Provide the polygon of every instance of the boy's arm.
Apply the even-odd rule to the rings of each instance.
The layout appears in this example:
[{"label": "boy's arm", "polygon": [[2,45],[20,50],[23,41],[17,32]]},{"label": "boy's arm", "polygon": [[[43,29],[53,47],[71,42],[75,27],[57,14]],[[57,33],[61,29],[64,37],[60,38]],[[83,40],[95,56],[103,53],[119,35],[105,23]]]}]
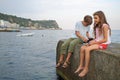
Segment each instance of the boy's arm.
[{"label": "boy's arm", "polygon": [[86,32],[86,35],[88,39],[95,39],[91,37],[89,33],[90,32]]},{"label": "boy's arm", "polygon": [[89,39],[90,37],[90,35],[88,31],[86,33],[87,38]]},{"label": "boy's arm", "polygon": [[85,42],[87,42],[87,39],[83,36],[81,35],[79,31],[75,31],[76,36],[80,38]]}]

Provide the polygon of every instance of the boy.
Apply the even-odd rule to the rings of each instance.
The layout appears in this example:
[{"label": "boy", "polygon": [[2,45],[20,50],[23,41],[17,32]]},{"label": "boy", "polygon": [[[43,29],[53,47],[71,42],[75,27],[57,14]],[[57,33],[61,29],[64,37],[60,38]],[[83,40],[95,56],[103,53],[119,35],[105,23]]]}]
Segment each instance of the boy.
[{"label": "boy", "polygon": [[[89,34],[90,26],[92,23],[92,17],[88,15],[87,14],[84,18],[84,20],[82,21],[77,22],[75,26],[75,32],[72,37],[68,39],[62,44],[61,48],[60,57],[56,66],[57,67],[61,66],[63,64],[63,66],[61,67],[65,68],[71,63],[69,61],[74,49],[75,45],[79,43],[81,43],[81,44],[88,41],[89,37]],[[68,54],[66,59],[64,63],[64,65],[63,63],[64,59],[64,55],[65,55],[67,50]]]}]

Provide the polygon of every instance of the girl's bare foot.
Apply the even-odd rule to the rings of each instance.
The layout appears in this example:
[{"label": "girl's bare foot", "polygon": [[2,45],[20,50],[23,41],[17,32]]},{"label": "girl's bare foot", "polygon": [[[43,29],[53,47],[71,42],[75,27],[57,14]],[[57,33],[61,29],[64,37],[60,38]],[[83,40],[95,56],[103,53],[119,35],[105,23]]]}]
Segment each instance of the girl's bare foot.
[{"label": "girl's bare foot", "polygon": [[77,70],[73,73],[77,73],[81,70],[85,68],[84,67],[81,67],[77,68]]},{"label": "girl's bare foot", "polygon": [[83,70],[79,75],[80,77],[84,77],[88,72],[88,69],[83,69]]}]

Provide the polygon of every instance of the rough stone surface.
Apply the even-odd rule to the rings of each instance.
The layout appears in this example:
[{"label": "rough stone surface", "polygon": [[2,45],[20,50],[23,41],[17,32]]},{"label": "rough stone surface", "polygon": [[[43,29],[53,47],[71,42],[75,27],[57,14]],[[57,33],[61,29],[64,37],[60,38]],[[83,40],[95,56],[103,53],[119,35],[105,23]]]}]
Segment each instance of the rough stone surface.
[{"label": "rough stone surface", "polygon": [[[74,72],[77,68],[79,64],[80,50],[81,44],[76,45],[74,51],[73,55],[72,56],[70,62],[72,63],[65,69],[61,68],[63,67],[56,68],[56,70],[57,74],[61,76],[63,79],[68,80],[120,80],[120,44],[114,43],[110,44],[110,45],[107,50],[95,50],[91,52],[91,58],[90,63],[89,70],[88,74],[84,77],[82,78],[78,77],[78,74],[74,74]],[[60,50],[61,44],[66,40],[60,40],[58,43],[56,50],[56,64],[58,61],[58,59],[60,55],[59,56],[60,52]]]}]

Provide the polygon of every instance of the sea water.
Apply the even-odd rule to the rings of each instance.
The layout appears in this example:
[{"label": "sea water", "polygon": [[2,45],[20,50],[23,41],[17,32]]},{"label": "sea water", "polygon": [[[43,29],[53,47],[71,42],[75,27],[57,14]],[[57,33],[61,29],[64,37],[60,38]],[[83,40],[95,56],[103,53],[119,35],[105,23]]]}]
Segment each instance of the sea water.
[{"label": "sea water", "polygon": [[[59,80],[56,74],[56,67],[55,69],[56,61],[56,48],[57,44],[60,39],[65,39],[69,38],[74,31],[70,30],[24,30],[21,32],[0,32],[0,80]],[[112,42],[119,43],[120,43],[120,30],[113,30],[111,36]],[[15,35],[26,33],[32,33],[30,32],[34,32],[34,35],[30,36],[17,36]]]}]

